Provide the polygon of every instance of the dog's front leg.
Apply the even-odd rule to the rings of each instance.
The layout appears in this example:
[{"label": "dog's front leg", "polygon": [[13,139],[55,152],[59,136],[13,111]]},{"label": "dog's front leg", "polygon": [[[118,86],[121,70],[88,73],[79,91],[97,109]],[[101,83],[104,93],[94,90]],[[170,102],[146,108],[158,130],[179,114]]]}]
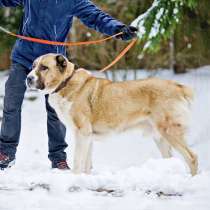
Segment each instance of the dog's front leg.
[{"label": "dog's front leg", "polygon": [[74,162],[74,173],[80,173],[84,172],[86,173],[90,173],[90,169],[92,164],[91,162],[92,150],[92,130],[91,125],[87,120],[86,123],[83,124],[84,126],[77,130],[76,135],[75,143]]},{"label": "dog's front leg", "polygon": [[82,173],[81,156],[82,158],[82,147],[83,147],[82,143],[82,139],[81,139],[76,136],[75,142],[74,155],[73,171],[75,173]]},{"label": "dog's front leg", "polygon": [[92,151],[93,145],[92,138],[89,146],[88,154],[87,155],[87,159],[85,165],[85,173],[90,174],[92,167]]},{"label": "dog's front leg", "polygon": [[[90,154],[91,148],[91,140],[89,135],[89,137],[85,136],[79,136],[81,137],[77,138],[75,146],[74,163],[74,170],[73,168],[74,173],[90,173],[90,168],[92,166],[88,166],[86,165],[91,165],[93,164],[89,163],[91,159],[90,156],[92,155]],[[87,164],[88,163],[90,164]]]},{"label": "dog's front leg", "polygon": [[81,173],[86,172],[84,173],[90,172],[86,170],[86,167],[90,154],[89,155],[91,145],[91,141],[90,136],[77,135],[76,141],[75,144],[74,161],[74,167],[73,169],[74,173]]}]

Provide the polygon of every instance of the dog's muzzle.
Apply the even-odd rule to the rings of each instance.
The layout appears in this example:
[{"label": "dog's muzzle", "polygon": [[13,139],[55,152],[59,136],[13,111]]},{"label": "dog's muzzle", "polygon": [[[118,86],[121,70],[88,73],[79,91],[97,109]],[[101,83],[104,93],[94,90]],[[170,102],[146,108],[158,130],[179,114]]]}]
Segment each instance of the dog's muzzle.
[{"label": "dog's muzzle", "polygon": [[32,88],[36,87],[35,86],[35,80],[34,76],[28,76],[26,79],[26,83],[27,87]]},{"label": "dog's muzzle", "polygon": [[44,90],[45,88],[45,86],[43,82],[35,75],[33,75],[32,73],[28,75],[26,79],[26,85],[28,88],[38,90],[36,89],[40,90]]}]

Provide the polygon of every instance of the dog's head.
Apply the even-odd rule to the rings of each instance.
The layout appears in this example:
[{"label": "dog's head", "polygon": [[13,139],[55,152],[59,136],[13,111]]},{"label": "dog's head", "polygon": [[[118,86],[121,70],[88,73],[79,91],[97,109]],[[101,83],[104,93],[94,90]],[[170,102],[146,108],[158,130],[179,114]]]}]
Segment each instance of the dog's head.
[{"label": "dog's head", "polygon": [[48,54],[41,56],[36,59],[33,64],[32,70],[27,77],[26,82],[27,86],[30,88],[34,89],[38,89],[42,91],[44,91],[45,94],[49,94],[53,92],[61,83],[73,73],[74,69],[74,64],[73,64],[66,59],[63,55],[57,54]]}]

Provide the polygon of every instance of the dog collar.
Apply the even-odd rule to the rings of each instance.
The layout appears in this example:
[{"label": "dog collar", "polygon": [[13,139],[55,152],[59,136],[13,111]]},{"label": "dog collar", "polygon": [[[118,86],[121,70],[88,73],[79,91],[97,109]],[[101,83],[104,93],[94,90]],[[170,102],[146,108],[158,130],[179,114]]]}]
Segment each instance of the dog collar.
[{"label": "dog collar", "polygon": [[64,88],[64,86],[65,88],[67,84],[71,79],[74,75],[76,71],[77,70],[74,70],[71,75],[72,76],[70,76],[66,79],[60,83],[60,85],[51,93],[53,94],[58,92]]}]

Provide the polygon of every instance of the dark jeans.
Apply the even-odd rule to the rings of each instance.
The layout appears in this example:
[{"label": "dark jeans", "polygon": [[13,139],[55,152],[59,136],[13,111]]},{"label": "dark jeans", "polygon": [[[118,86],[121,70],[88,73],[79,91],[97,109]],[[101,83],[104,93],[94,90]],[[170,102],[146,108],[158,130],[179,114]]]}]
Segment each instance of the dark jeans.
[{"label": "dark jeans", "polygon": [[[21,109],[24,96],[26,89],[25,80],[27,75],[30,71],[23,66],[17,63],[13,63],[9,76],[5,86],[5,92],[4,103],[3,118],[1,127],[0,140],[0,151],[8,155],[12,158],[15,158],[16,151],[18,147],[21,128]],[[49,159],[52,161],[66,160],[66,154],[64,151],[67,146],[68,146],[65,141],[66,130],[63,124],[59,120],[53,108],[49,106],[48,100],[48,96],[46,96],[47,124],[48,135],[49,139],[48,142],[49,148]]]}]

